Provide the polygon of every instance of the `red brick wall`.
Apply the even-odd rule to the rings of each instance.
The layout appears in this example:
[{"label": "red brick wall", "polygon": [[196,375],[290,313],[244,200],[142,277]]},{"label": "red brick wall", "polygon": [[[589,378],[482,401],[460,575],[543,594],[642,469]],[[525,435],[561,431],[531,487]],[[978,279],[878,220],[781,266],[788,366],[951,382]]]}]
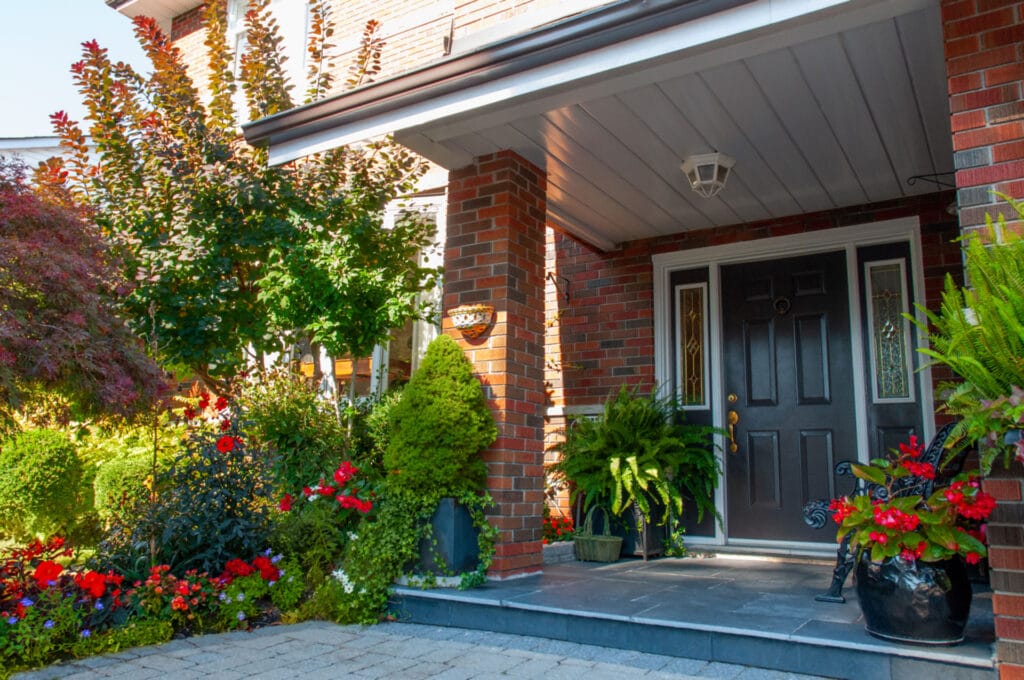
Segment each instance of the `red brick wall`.
[{"label": "red brick wall", "polygon": [[[544,293],[544,223],[546,211],[546,176],[542,171],[513,153],[507,151],[477,159],[473,165],[450,173],[444,287],[444,331],[457,339],[474,365],[483,384],[498,427],[498,441],[483,454],[488,467],[488,488],[496,503],[490,520],[500,533],[491,575],[499,578],[541,569],[541,516],[544,499],[543,451],[542,447],[544,400],[543,373]],[[448,312],[457,305],[487,302],[495,307],[494,327],[475,340],[467,340],[452,326]]]},{"label": "red brick wall", "polygon": [[[966,232],[985,224],[985,215],[1003,214],[1009,223],[1020,229],[1015,212],[990,194],[994,189],[1017,199],[1024,198],[1024,95],[1021,82],[1024,77],[1024,4],[1017,0],[942,0],[942,14],[961,226]],[[995,470],[984,486],[999,499],[989,525],[990,557],[1000,678],[1024,679],[1024,505],[1021,501],[1021,482],[1024,471],[1016,464],[1011,471]]]},{"label": "red brick wall", "polygon": [[[579,406],[601,403],[623,383],[649,388],[654,382],[653,290],[651,257],[656,253],[676,251],[916,215],[920,216],[926,301],[930,308],[937,308],[947,271],[960,277],[961,253],[954,240],[959,234],[956,221],[946,210],[954,197],[950,191],[915,198],[735,226],[683,233],[668,237],[628,243],[620,252],[602,253],[563,234],[553,231],[548,242],[547,321],[545,378],[553,405]],[[939,380],[949,377],[949,373],[938,373]]]},{"label": "red brick wall", "polygon": [[969,229],[985,223],[985,215],[1001,212],[1011,221],[1016,215],[1006,204],[992,196],[992,189],[1019,199],[1024,197],[1024,103],[1021,80],[1024,76],[1024,5],[1018,0],[943,0],[942,10],[947,72],[949,77],[950,108],[962,227]]}]

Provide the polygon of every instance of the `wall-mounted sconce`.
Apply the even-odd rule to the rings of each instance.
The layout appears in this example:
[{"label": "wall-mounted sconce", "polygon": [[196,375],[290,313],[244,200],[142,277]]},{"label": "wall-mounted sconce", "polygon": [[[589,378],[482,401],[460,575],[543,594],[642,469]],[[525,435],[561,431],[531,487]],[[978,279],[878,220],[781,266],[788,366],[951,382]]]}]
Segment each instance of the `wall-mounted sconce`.
[{"label": "wall-mounted sconce", "polygon": [[733,158],[718,152],[713,153],[690,156],[681,164],[681,169],[686,176],[693,191],[706,198],[711,198],[718,194],[725,185],[731,169],[735,162]]},{"label": "wall-mounted sconce", "polygon": [[494,307],[486,304],[468,304],[451,309],[448,313],[453,325],[457,329],[468,339],[474,339],[480,336],[491,324],[494,312]]}]

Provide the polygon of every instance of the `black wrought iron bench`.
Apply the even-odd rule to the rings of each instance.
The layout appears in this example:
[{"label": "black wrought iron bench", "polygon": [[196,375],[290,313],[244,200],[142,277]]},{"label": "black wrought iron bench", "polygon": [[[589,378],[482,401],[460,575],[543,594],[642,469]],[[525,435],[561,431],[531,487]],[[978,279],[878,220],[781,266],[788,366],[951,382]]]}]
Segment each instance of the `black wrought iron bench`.
[{"label": "black wrought iron bench", "polygon": [[[940,470],[940,465],[945,453],[945,443],[955,424],[951,423],[942,427],[931,440],[918,460],[935,465],[940,480],[954,476],[961,471],[968,451],[963,451]],[[839,545],[831,584],[825,593],[815,596],[816,601],[842,603],[846,601],[842,593],[845,582],[854,565],[854,558],[849,549],[852,532],[845,535]],[[869,483],[854,476],[850,461],[840,461],[835,468],[836,477],[852,477],[853,483],[849,496],[868,494],[879,500],[887,500],[885,487]],[[912,475],[897,480],[893,488],[893,496],[920,495],[924,497],[931,496],[936,481]],[[803,517],[806,524],[815,529],[822,529],[831,521],[828,499],[819,499],[806,503],[803,508]]]}]

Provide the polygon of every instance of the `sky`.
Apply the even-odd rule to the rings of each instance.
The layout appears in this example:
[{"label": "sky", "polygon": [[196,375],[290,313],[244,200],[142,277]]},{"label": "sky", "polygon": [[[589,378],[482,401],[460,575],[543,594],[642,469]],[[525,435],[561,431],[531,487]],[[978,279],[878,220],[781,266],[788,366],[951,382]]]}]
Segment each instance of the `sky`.
[{"label": "sky", "polygon": [[0,0],[0,91],[3,101],[0,111],[0,138],[11,138],[53,135],[48,119],[51,113],[64,109],[74,120],[83,121],[84,109],[71,77],[70,65],[81,58],[81,43],[94,38],[108,50],[112,61],[127,61],[138,71],[147,72],[148,62],[133,35],[130,19],[109,8],[103,0]]}]

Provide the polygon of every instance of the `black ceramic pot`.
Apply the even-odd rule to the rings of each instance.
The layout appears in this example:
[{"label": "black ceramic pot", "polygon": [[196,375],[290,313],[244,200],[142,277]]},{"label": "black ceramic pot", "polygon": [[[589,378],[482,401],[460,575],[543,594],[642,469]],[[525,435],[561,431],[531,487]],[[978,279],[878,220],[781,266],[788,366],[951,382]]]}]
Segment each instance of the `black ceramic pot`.
[{"label": "black ceramic pot", "polygon": [[892,558],[879,563],[872,563],[866,551],[856,567],[856,589],[868,632],[877,637],[894,641],[936,645],[950,645],[962,642],[971,604],[972,592],[963,558],[957,557],[940,562],[930,563]]}]

